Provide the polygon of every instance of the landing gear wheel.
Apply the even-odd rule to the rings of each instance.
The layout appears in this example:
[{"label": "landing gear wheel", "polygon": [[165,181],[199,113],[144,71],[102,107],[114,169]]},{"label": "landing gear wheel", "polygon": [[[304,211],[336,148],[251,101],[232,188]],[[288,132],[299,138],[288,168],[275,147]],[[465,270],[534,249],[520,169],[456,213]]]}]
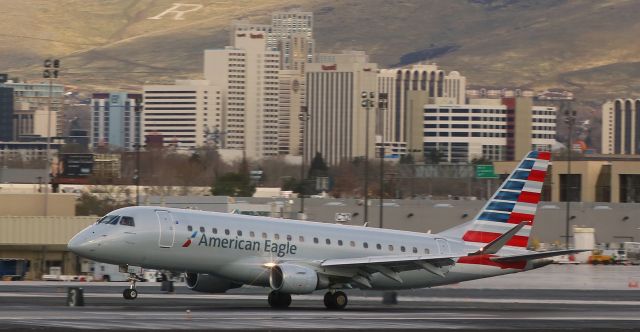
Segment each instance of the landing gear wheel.
[{"label": "landing gear wheel", "polygon": [[125,299],[132,300],[136,299],[138,295],[138,293],[136,289],[136,285],[137,277],[135,274],[130,274],[129,279],[130,285],[131,286],[123,291],[123,296]]},{"label": "landing gear wheel", "polygon": [[124,298],[129,300],[133,300],[137,298],[138,294],[136,289],[128,288],[123,291],[123,296]]},{"label": "landing gear wheel", "polygon": [[269,305],[273,308],[286,308],[290,306],[292,300],[290,295],[291,294],[274,291],[273,291],[269,293],[268,297],[268,301]]},{"label": "landing gear wheel", "polygon": [[334,292],[327,292],[324,297],[324,303],[327,309],[336,310],[341,310],[345,308],[348,303],[348,297],[344,292],[340,291]]}]

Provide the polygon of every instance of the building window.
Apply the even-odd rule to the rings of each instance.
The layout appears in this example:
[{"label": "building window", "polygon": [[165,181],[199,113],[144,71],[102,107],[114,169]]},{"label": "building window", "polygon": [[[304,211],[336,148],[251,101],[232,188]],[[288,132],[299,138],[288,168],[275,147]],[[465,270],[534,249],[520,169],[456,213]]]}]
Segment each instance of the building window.
[{"label": "building window", "polygon": [[568,200],[575,202],[581,202],[581,174],[560,174],[560,201],[565,202]]}]

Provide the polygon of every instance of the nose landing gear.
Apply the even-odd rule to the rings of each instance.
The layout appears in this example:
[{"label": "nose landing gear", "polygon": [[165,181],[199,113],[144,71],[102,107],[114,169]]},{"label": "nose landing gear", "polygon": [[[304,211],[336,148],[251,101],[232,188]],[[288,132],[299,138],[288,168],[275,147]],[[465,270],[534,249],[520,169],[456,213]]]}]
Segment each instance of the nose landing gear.
[{"label": "nose landing gear", "polygon": [[127,288],[123,291],[123,295],[124,299],[131,300],[137,299],[138,293],[136,289],[137,275],[130,273],[129,280],[130,284],[129,288]]}]

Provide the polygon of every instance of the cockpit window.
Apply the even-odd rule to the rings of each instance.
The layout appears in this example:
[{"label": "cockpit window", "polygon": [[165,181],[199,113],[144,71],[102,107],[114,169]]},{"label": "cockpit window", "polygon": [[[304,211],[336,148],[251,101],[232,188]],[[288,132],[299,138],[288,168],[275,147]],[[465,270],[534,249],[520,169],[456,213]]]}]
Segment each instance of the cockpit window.
[{"label": "cockpit window", "polygon": [[106,215],[97,222],[99,224],[117,224],[119,217],[120,216],[114,215]]},{"label": "cockpit window", "polygon": [[135,226],[134,220],[133,217],[123,216],[120,220],[120,225],[131,226]]}]

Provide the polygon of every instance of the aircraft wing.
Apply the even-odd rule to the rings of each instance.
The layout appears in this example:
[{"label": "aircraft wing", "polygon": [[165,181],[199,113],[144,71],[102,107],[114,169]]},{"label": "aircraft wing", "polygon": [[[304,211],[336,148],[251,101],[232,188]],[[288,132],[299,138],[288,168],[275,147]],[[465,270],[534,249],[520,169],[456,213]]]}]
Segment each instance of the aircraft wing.
[{"label": "aircraft wing", "polygon": [[584,252],[590,249],[570,249],[568,250],[559,250],[540,252],[536,252],[527,254],[507,256],[495,257],[489,258],[493,261],[500,262],[507,262],[526,261],[536,259],[545,258],[563,255]]},{"label": "aircraft wing", "polygon": [[451,255],[414,255],[410,256],[373,256],[354,258],[328,259],[320,262],[320,267],[324,268],[324,273],[329,275],[340,276],[348,278],[349,280],[367,288],[371,287],[369,282],[373,273],[379,273],[400,283],[403,282],[398,273],[404,271],[423,269],[433,274],[443,277],[448,271],[450,266],[454,265],[457,258],[463,256]]}]

